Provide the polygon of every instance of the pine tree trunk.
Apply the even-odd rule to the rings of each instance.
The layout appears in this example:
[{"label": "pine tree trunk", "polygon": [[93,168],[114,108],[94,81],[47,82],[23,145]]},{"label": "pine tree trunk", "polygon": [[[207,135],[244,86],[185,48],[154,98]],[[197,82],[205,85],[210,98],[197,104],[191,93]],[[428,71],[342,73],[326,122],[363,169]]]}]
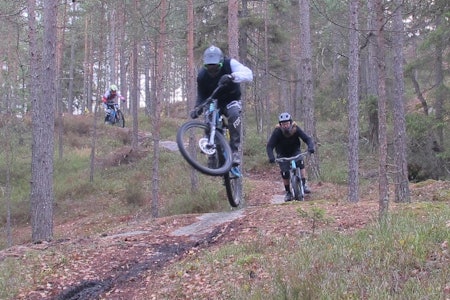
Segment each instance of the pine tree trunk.
[{"label": "pine tree trunk", "polygon": [[367,3],[368,18],[367,25],[370,32],[368,37],[367,76],[367,97],[366,101],[368,102],[367,106],[368,124],[368,139],[373,151],[378,148],[379,141],[378,140],[378,130],[379,126],[378,121],[378,113],[377,109],[378,89],[377,83],[378,79],[378,70],[376,58],[377,54],[377,47],[376,34],[371,34],[376,31],[376,14],[374,6],[374,0],[368,0]]},{"label": "pine tree trunk", "polygon": [[[310,0],[300,0],[299,4],[300,14],[300,40],[303,47],[301,49],[301,68],[303,76],[302,85],[302,91],[303,101],[302,101],[304,121],[304,129],[306,133],[312,137],[316,144],[317,138],[315,123],[314,109],[313,88],[312,57],[312,51],[310,27]],[[307,163],[309,177],[316,179],[320,178],[319,155],[319,151],[316,151],[314,155],[311,156]]]},{"label": "pine tree trunk", "polygon": [[351,0],[349,7],[350,22],[349,45],[349,82],[348,86],[349,102],[348,112],[349,118],[349,141],[348,158],[349,170],[348,175],[349,183],[348,190],[349,188],[348,198],[350,202],[359,202],[359,141],[359,79],[359,51],[358,32],[359,0]]},{"label": "pine tree trunk", "polygon": [[395,202],[410,202],[410,196],[407,165],[406,132],[406,128],[404,100],[403,51],[403,42],[404,32],[402,14],[403,0],[396,0],[395,2],[397,7],[394,13],[394,20],[393,24],[394,28],[394,49],[395,53],[394,62],[394,95],[393,99],[394,121],[394,150],[395,172],[394,178],[395,190]]},{"label": "pine tree trunk", "polygon": [[[193,0],[188,0],[187,3],[187,61],[187,79],[186,83],[187,89],[187,110],[188,116],[190,109],[194,108],[196,100],[196,77],[194,61],[195,61],[194,54],[194,5]],[[199,182],[198,172],[193,168],[191,168],[190,176],[191,184],[191,191],[195,192],[198,190]]]},{"label": "pine tree trunk", "polygon": [[379,219],[381,220],[385,218],[388,212],[389,204],[387,169],[387,127],[386,106],[387,100],[386,89],[386,85],[385,46],[384,26],[385,24],[383,1],[381,0],[375,0],[375,8],[377,15],[377,55],[378,77],[378,113],[379,127],[378,131],[379,135]]},{"label": "pine tree trunk", "polygon": [[[31,172],[32,173],[30,203],[31,203],[32,242],[50,241],[53,237],[53,207],[54,203],[53,184],[54,126],[54,106],[56,94],[55,86],[56,72],[56,40],[57,32],[56,28],[58,4],[58,0],[49,0],[44,2],[43,23],[44,21],[43,42],[43,54],[41,67],[38,71],[37,67],[33,72],[42,72],[42,76],[40,81],[42,89],[35,89],[40,92],[32,98],[33,104],[32,119],[33,127],[32,160]],[[34,1],[28,1],[34,7]],[[31,15],[30,20],[35,16]],[[35,61],[31,63],[35,66]]]},{"label": "pine tree trunk", "polygon": [[153,141],[153,146],[152,189],[152,216],[156,218],[159,214],[159,166],[160,146],[159,148],[161,120],[160,122],[161,107],[161,103],[164,93],[164,54],[167,36],[166,28],[167,4],[167,0],[161,0],[160,10],[159,37],[157,48],[156,74],[157,78],[156,85],[157,94],[154,103],[154,110],[152,123],[153,127],[152,131]]}]

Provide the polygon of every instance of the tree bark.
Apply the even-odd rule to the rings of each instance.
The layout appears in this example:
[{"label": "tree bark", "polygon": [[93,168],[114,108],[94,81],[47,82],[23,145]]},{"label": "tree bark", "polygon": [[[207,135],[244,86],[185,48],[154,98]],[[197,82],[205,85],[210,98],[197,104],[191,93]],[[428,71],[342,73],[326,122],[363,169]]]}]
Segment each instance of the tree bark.
[{"label": "tree bark", "polygon": [[160,150],[159,146],[161,121],[160,122],[161,107],[161,103],[164,93],[164,54],[167,36],[166,28],[167,4],[167,0],[161,0],[160,5],[159,34],[159,41],[157,47],[156,76],[157,76],[156,85],[156,97],[154,103],[154,110],[152,123],[153,127],[152,131],[153,141],[153,157],[152,199],[152,216],[156,218],[159,214],[159,162]]},{"label": "tree bark", "polygon": [[[63,12],[64,12],[63,16],[61,17],[57,26],[58,29],[56,51],[56,79],[55,83],[56,95],[55,99],[56,115],[56,128],[58,139],[57,138],[58,154],[58,159],[62,160],[63,156],[64,145],[63,141],[64,125],[63,114],[64,110],[63,95],[62,87],[64,86],[63,81],[63,63],[65,43],[65,33],[67,25],[66,21],[67,17],[67,4],[65,4]],[[68,103],[68,112],[72,115],[72,108],[73,102],[71,102],[71,98],[69,96]],[[74,59],[72,54],[70,60],[70,67],[73,67]],[[73,72],[71,75],[69,71],[69,85],[73,76]],[[74,46],[72,41],[70,46],[72,51]],[[70,35],[73,36],[74,32]]]},{"label": "tree bark", "polygon": [[[40,81],[41,87],[39,95],[32,99],[34,102],[32,114],[33,131],[32,154],[32,168],[31,193],[30,197],[31,209],[32,242],[50,241],[53,237],[53,206],[54,202],[53,185],[54,125],[55,118],[54,113],[54,106],[56,94],[55,79],[56,81],[56,40],[57,32],[56,28],[58,5],[58,0],[49,0],[44,2],[43,23],[44,21],[43,42],[43,57],[40,69],[43,75]],[[34,1],[28,1],[34,7]],[[34,19],[34,14],[31,14],[30,19]]]},{"label": "tree bark", "polygon": [[239,60],[239,35],[238,6],[238,0],[228,0],[228,34],[229,56],[230,58],[234,58]]},{"label": "tree bark", "polygon": [[[138,36],[136,33],[133,37],[132,58],[132,76],[131,85],[132,89],[130,95],[130,106],[132,118],[132,138],[131,145],[133,150],[136,151],[138,150],[138,119],[139,97],[139,78],[138,55],[138,51],[139,45]],[[139,12],[140,5],[139,0],[134,0],[134,12],[135,18],[137,21]]]},{"label": "tree bark", "polygon": [[[194,61],[194,5],[193,0],[188,0],[187,3],[187,62],[187,73],[186,71],[187,79],[186,85],[187,87],[187,113],[189,117],[189,111],[194,108],[196,100],[196,75]],[[191,184],[191,189],[194,193],[198,190],[199,184],[199,179],[197,171],[193,168],[191,168],[190,176]]]},{"label": "tree bark", "polygon": [[368,121],[368,139],[373,151],[378,148],[379,143],[378,138],[378,127],[379,129],[377,105],[378,93],[378,70],[376,58],[377,57],[376,22],[376,14],[374,6],[374,0],[368,0],[367,3],[368,18],[367,25],[369,30],[368,41],[367,72],[367,95],[366,100],[368,103],[367,107]]},{"label": "tree bark", "polygon": [[[445,112],[444,103],[444,99],[448,97],[448,92],[444,85],[444,72],[443,61],[444,45],[442,39],[438,38],[435,44],[435,85],[437,88],[436,92],[435,109],[435,116],[437,124],[441,124],[445,122],[444,119]],[[444,145],[444,135],[443,126],[436,126],[436,133],[438,140],[439,145]],[[440,11],[436,18],[435,26],[438,30],[442,27],[442,16]]]},{"label": "tree bark", "polygon": [[[311,32],[310,34],[310,0],[300,0],[299,4],[300,14],[300,40],[303,47],[301,49],[301,68],[303,76],[302,85],[302,90],[303,102],[302,100],[304,119],[304,128],[306,133],[312,137],[315,144],[317,140],[314,111],[313,86],[312,59]],[[315,155],[311,156],[308,161],[309,171],[309,176],[318,179],[320,176],[319,157],[319,153],[317,145]]]},{"label": "tree bark", "polygon": [[385,79],[386,81],[385,50],[385,41],[384,30],[385,23],[383,1],[381,0],[375,0],[375,8],[377,20],[377,56],[378,78],[378,120],[379,128],[378,126],[379,144],[379,219],[382,220],[387,216],[389,205],[388,187],[387,168],[387,127],[386,106],[387,100]]},{"label": "tree bark", "polygon": [[348,85],[349,103],[348,111],[349,125],[349,131],[348,160],[349,168],[348,177],[349,181],[348,190],[348,198],[350,202],[359,202],[359,122],[358,124],[359,116],[359,51],[358,30],[359,0],[352,0],[349,5],[350,24],[349,43],[349,81]]},{"label": "tree bark", "polygon": [[409,180],[408,179],[406,139],[406,127],[404,101],[404,86],[403,65],[404,27],[402,17],[403,0],[396,0],[395,2],[396,6],[393,23],[394,29],[394,49],[395,53],[394,62],[394,101],[393,105],[394,115],[394,150],[395,172],[394,178],[395,190],[395,202],[410,202]]},{"label": "tree bark", "polygon": [[264,65],[263,75],[261,77],[262,81],[261,88],[261,94],[262,102],[265,106],[262,108],[263,118],[263,123],[262,121],[263,126],[266,125],[266,133],[267,139],[271,135],[272,131],[271,120],[270,112],[271,114],[271,105],[269,87],[269,41],[268,43],[269,35],[269,29],[268,31],[269,23],[269,13],[268,0],[264,0],[264,12],[265,16],[264,21]]}]

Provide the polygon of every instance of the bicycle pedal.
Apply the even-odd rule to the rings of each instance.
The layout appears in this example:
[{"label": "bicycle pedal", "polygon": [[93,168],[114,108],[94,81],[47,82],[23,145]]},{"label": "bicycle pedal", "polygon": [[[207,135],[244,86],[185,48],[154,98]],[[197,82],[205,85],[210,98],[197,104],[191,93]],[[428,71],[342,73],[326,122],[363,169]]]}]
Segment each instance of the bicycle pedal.
[{"label": "bicycle pedal", "polygon": [[242,177],[242,175],[238,167],[234,167],[230,169],[231,176],[229,177],[232,178],[238,178]]}]

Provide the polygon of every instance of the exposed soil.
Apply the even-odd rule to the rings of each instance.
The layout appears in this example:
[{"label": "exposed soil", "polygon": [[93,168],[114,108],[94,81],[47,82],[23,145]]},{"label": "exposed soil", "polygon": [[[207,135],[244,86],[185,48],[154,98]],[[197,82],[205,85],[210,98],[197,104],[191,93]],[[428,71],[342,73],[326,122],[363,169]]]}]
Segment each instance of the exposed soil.
[{"label": "exposed soil", "polygon": [[[315,182],[310,183],[313,193],[308,196],[306,201],[281,204],[273,204],[274,197],[282,197],[283,189],[278,171],[274,165],[272,169],[255,174],[246,174],[246,207],[239,211],[233,211],[215,215],[209,215],[209,221],[200,222],[201,215],[188,215],[174,216],[155,219],[117,220],[120,230],[95,237],[83,237],[37,245],[26,245],[2,251],[1,256],[17,256],[19,260],[26,252],[33,251],[39,253],[42,266],[42,280],[29,290],[21,292],[18,299],[226,299],[222,287],[227,284],[244,280],[225,273],[228,270],[197,270],[195,276],[187,273],[177,278],[173,278],[172,272],[165,272],[175,263],[184,260],[192,260],[204,250],[213,251],[229,243],[245,243],[259,238],[264,245],[278,238],[297,239],[325,229],[333,229],[340,232],[351,232],[363,227],[376,218],[378,213],[377,186],[361,192],[362,200],[355,204],[348,203],[345,198],[347,187]],[[327,220],[313,226],[310,219],[299,217],[299,209],[307,210],[313,205],[322,208],[326,211]],[[248,277],[256,280],[264,280],[265,276],[260,270],[254,269]],[[416,200],[426,196],[427,189],[413,188],[413,194]],[[65,224],[57,229],[70,233],[77,224]],[[447,183],[436,182],[436,190],[449,187]],[[181,231],[189,225],[196,226],[196,230]],[[184,293],[179,295],[180,285]]]}]

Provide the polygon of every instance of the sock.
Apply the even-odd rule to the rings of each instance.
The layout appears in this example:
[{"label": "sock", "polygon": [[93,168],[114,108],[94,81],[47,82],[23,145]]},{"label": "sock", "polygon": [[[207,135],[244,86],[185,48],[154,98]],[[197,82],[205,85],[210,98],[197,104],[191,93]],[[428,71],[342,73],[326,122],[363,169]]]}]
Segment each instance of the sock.
[{"label": "sock", "polygon": [[302,178],[302,184],[305,185],[306,183],[306,178]]},{"label": "sock", "polygon": [[290,192],[290,186],[288,185],[283,186],[285,187],[286,192]]}]

